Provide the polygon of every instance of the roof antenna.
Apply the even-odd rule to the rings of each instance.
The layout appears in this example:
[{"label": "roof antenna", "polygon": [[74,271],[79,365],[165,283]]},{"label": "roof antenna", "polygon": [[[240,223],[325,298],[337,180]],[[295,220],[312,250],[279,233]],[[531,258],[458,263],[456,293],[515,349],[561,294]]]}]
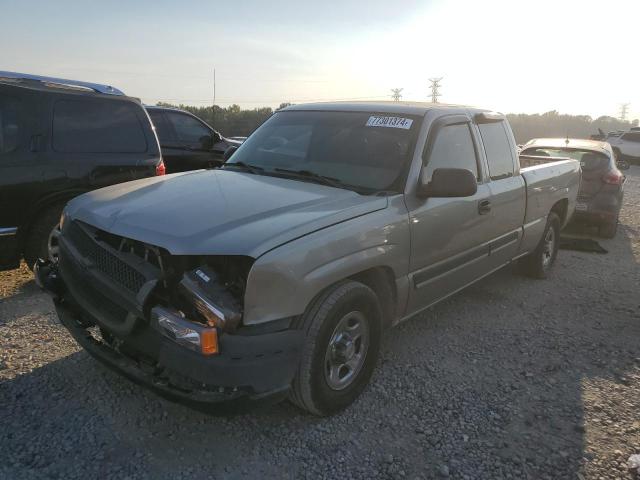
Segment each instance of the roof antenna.
[{"label": "roof antenna", "polygon": [[568,146],[570,142],[569,137],[568,130],[566,134],[565,145]]}]

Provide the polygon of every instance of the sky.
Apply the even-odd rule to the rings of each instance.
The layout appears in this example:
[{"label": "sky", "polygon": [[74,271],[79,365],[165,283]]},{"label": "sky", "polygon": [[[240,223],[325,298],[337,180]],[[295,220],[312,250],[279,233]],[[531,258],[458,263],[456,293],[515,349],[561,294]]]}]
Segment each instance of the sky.
[{"label": "sky", "polygon": [[508,113],[540,113],[557,109],[560,113],[618,116],[621,103],[630,103],[628,118],[640,118],[639,0],[339,0],[306,1],[294,0],[175,1],[163,0],[96,1],[90,0],[0,0],[0,70],[34,73],[111,84],[151,105],[159,101],[177,104],[210,105],[213,101],[213,68],[216,72],[216,104],[224,106],[235,103],[245,108],[303,102],[351,99],[390,99],[391,88],[402,88],[403,100],[429,101],[429,78],[442,77],[440,102],[472,105]]}]

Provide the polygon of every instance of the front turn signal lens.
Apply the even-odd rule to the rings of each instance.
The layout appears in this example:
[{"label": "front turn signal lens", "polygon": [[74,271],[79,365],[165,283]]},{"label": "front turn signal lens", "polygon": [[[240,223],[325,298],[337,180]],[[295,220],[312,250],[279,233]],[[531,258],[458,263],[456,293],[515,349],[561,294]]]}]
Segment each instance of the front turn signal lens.
[{"label": "front turn signal lens", "polygon": [[205,355],[211,355],[219,353],[218,346],[217,329],[213,328],[203,330],[200,334],[201,353]]}]

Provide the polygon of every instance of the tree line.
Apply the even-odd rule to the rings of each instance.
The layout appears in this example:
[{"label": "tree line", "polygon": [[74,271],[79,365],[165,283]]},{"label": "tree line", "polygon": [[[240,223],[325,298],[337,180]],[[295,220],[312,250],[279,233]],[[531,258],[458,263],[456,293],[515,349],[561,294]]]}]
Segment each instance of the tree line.
[{"label": "tree line", "polygon": [[[561,114],[556,111],[552,111],[541,114],[511,114],[507,115],[518,144],[522,144],[533,138],[550,137],[588,138],[593,134],[597,134],[599,129],[606,133],[617,130],[626,130],[633,126],[638,126],[638,119],[632,122],[624,121],[608,116],[602,116],[595,119],[586,115],[573,115]],[[242,109],[239,105],[235,104],[228,107],[211,106],[201,107],[185,105],[172,105],[163,103],[157,105],[181,108],[194,114],[226,136],[246,136],[250,134],[276,111],[289,105],[284,103],[274,110],[270,107],[266,107],[251,109]]]}]

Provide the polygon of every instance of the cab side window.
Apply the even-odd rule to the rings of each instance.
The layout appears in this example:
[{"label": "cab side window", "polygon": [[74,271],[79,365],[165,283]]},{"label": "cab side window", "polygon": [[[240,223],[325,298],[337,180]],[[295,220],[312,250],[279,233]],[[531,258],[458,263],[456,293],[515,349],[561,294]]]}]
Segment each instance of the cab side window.
[{"label": "cab side window", "polygon": [[490,176],[492,180],[497,180],[510,177],[514,175],[514,163],[513,150],[510,143],[505,129],[504,122],[498,121],[499,122],[483,123],[478,125],[484,146],[488,164]]},{"label": "cab side window", "polygon": [[470,129],[469,124],[454,124],[447,125],[439,129],[426,160],[426,168],[427,178],[431,178],[434,170],[438,168],[453,168],[466,169],[470,171],[478,178],[478,170],[476,154]]},{"label": "cab side window", "polygon": [[173,127],[178,140],[179,141],[186,145],[197,147],[201,147],[206,140],[205,137],[211,137],[212,133],[210,129],[196,119],[188,115],[170,112],[165,114]]},{"label": "cab side window", "polygon": [[16,150],[19,146],[20,130],[18,115],[18,110],[19,106],[17,101],[7,96],[0,95],[0,155],[8,154]]}]

